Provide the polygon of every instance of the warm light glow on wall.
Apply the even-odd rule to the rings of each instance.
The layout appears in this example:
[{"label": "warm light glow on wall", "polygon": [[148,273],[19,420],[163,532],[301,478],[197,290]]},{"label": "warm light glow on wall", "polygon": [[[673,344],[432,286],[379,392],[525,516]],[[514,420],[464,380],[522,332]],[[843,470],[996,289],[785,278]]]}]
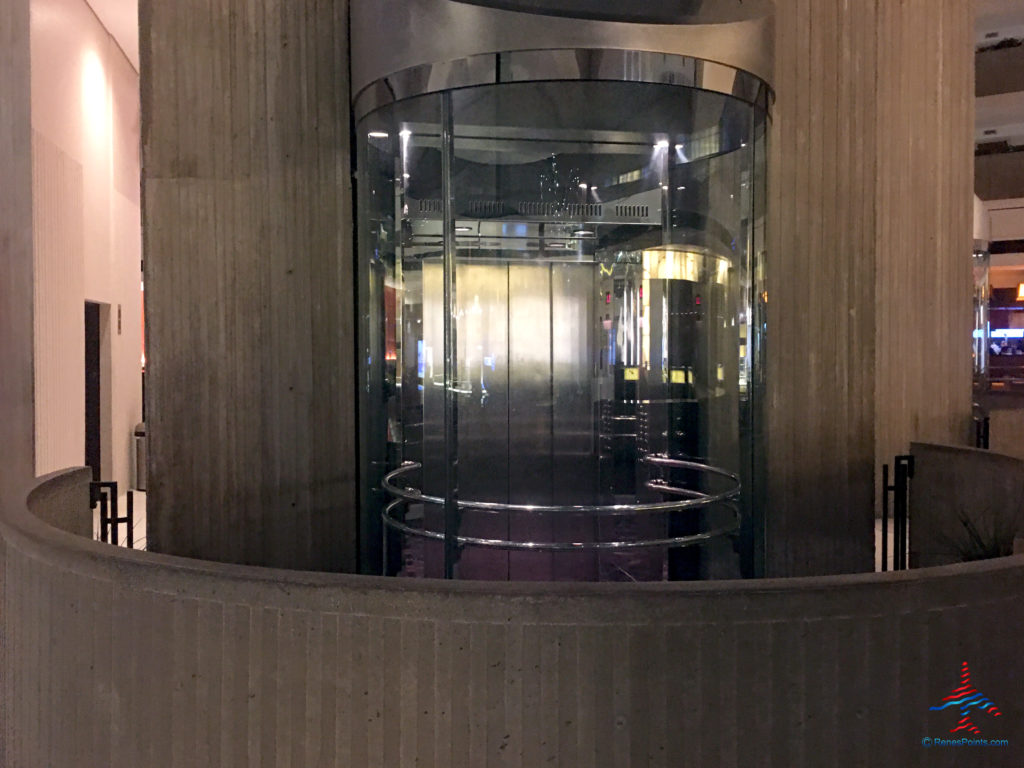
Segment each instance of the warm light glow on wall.
[{"label": "warm light glow on wall", "polygon": [[102,63],[96,51],[91,50],[86,52],[83,58],[81,76],[83,120],[87,130],[92,137],[101,137],[109,134],[110,114],[107,77]]},{"label": "warm light glow on wall", "polygon": [[644,275],[646,279],[678,280],[699,281],[702,256],[696,253],[671,250],[645,250],[643,254]]},{"label": "warm light glow on wall", "polygon": [[677,250],[669,248],[647,250],[643,252],[644,279],[685,280],[696,282],[702,282],[702,270],[706,267],[710,273],[709,278],[725,286],[728,282],[730,264],[728,260],[720,257],[707,255],[697,252]]},{"label": "warm light glow on wall", "polygon": [[1024,283],[1019,283],[1018,290],[1017,301],[1024,301]]}]

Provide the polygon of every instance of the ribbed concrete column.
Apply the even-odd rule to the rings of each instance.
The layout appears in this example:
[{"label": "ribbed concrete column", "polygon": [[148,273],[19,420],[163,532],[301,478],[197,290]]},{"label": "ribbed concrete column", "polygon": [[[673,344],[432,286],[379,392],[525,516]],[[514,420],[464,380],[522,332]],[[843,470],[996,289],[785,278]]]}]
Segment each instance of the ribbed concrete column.
[{"label": "ribbed concrete column", "polygon": [[141,0],[141,28],[147,350],[147,416],[150,445],[148,520],[151,550],[224,561],[324,570],[352,569],[355,543],[353,325],[346,1],[264,0],[253,3]]},{"label": "ribbed concrete column", "polygon": [[769,266],[769,479],[768,570],[776,576],[867,570],[872,568],[873,512],[882,463],[907,450],[912,439],[960,444],[966,440],[971,405],[970,286],[973,102],[973,18],[970,0],[777,0],[776,85],[778,99],[772,137]]},{"label": "ribbed concrete column", "polygon": [[[29,0],[7,0],[0,4],[0,164],[3,180],[0,184],[0,361],[0,499],[16,503],[33,474],[33,315],[32,188],[29,14]],[[11,718],[7,679],[10,675],[6,673],[0,687],[0,722],[7,723]],[[0,636],[0,669],[10,671],[8,641],[4,631]],[[0,765],[10,765],[8,739],[0,737]],[[4,569],[0,567],[0,594],[6,594]],[[6,547],[0,544],[0,566],[6,561]]]},{"label": "ribbed concrete column", "polygon": [[33,294],[31,108],[30,98],[29,5],[28,0],[9,0],[0,5],[0,167],[4,176],[0,188],[0,361],[0,443],[3,447],[0,462],[0,494],[11,497],[19,494],[33,474],[33,340],[32,301]]}]

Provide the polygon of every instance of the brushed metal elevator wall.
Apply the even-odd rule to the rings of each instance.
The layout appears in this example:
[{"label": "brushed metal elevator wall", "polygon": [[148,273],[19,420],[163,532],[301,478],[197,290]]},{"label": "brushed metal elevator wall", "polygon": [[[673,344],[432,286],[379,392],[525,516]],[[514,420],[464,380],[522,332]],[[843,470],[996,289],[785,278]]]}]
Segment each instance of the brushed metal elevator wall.
[{"label": "brushed metal elevator wall", "polygon": [[[598,396],[595,374],[594,306],[596,264],[474,261],[460,263],[457,270],[458,493],[461,499],[507,503],[576,504],[596,502],[598,489],[598,458],[595,406]],[[423,394],[423,487],[427,494],[444,495],[442,269],[439,259],[422,262]],[[525,580],[593,577],[597,570],[594,555],[515,552],[466,548],[459,563],[461,575],[472,578]],[[522,541],[551,541],[593,536],[592,522],[576,516],[516,512],[496,514],[469,511],[462,522],[461,535]],[[427,546],[424,566],[426,577],[442,575],[440,548]],[[416,348],[416,339],[406,339],[406,348]],[[427,516],[440,515],[440,510],[426,510]]]}]

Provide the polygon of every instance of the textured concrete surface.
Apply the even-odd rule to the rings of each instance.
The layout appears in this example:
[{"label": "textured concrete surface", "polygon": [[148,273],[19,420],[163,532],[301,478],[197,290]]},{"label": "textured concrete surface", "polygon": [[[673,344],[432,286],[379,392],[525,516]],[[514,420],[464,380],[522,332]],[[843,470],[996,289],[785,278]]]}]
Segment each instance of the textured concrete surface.
[{"label": "textured concrete surface", "polygon": [[36,511],[36,516],[45,523],[59,530],[86,538],[93,538],[93,511],[90,506],[90,484],[92,477],[91,469],[86,467],[72,470],[67,470],[47,475],[38,479],[38,485],[30,493],[27,500],[29,507]]},{"label": "textured concrete surface", "polygon": [[911,440],[959,444],[967,438],[971,410],[970,349],[948,340],[970,337],[970,265],[963,255],[971,250],[973,123],[973,3],[969,0],[887,0],[865,3],[846,0],[776,0],[775,122],[772,127],[767,261],[768,295],[768,400],[769,576],[793,576],[870,570],[872,566],[873,508],[882,464],[907,451]]},{"label": "textured concrete surface", "polygon": [[1012,554],[1014,539],[1024,536],[1024,461],[992,451],[915,443],[910,447],[915,460],[915,474],[912,481],[910,512],[910,567],[928,567],[977,559],[981,551],[997,549],[1004,554]]},{"label": "textured concrete surface", "polygon": [[992,409],[989,413],[990,419],[990,449],[994,452],[1024,460],[1024,409],[1014,408],[1002,408],[994,407],[1001,403],[994,401]]},{"label": "textured concrete surface", "polygon": [[143,205],[147,343],[147,431],[149,443],[148,535],[151,550],[221,561],[327,571],[354,570],[356,534],[355,375],[351,195],[346,2],[310,0],[227,3],[216,0],[144,0],[140,3]]},{"label": "textured concrete surface", "polygon": [[[435,766],[445,768],[568,766],[807,766],[1019,766],[1024,756],[1024,655],[1020,654],[1019,628],[1024,620],[1024,557],[896,574],[667,585],[449,583],[293,572],[203,562],[117,549],[56,531],[5,498],[0,529],[7,555],[3,567],[4,700],[13,704],[2,728],[11,766],[176,766]],[[969,661],[973,683],[1001,708],[1002,717],[974,714],[984,737],[1010,739],[1007,748],[923,748],[921,739],[948,736],[958,715],[929,710],[956,685],[963,661]]]}]

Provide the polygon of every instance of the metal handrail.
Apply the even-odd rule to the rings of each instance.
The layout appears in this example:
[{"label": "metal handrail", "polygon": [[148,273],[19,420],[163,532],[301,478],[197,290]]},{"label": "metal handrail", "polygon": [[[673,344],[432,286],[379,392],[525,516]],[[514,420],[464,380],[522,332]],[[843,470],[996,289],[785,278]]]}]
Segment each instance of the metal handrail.
[{"label": "metal handrail", "polygon": [[[494,549],[513,550],[562,552],[571,551],[593,551],[663,547],[676,547],[691,546],[733,533],[739,529],[741,523],[739,511],[735,504],[729,503],[734,516],[732,524],[702,533],[670,538],[607,542],[522,542],[455,535],[454,539],[459,546],[475,546]],[[386,526],[409,535],[445,542],[446,538],[445,533],[412,527],[394,517],[392,513],[398,506],[409,503],[409,499],[398,498],[388,504],[382,514],[382,520]]]},{"label": "metal handrail", "polygon": [[[475,501],[459,499],[458,508],[493,514],[512,512],[587,514],[597,516],[630,516],[649,513],[662,513],[705,508],[716,504],[733,502],[739,497],[741,490],[739,476],[722,469],[701,463],[654,455],[644,456],[642,461],[655,466],[704,472],[730,481],[730,488],[714,494],[657,484],[654,489],[668,494],[688,496],[684,500],[639,504],[583,505],[541,505]],[[418,490],[393,484],[395,480],[423,467],[420,462],[406,462],[401,466],[384,476],[382,487],[393,497],[409,502],[424,503],[440,506],[445,504],[445,498],[425,494]]]}]

